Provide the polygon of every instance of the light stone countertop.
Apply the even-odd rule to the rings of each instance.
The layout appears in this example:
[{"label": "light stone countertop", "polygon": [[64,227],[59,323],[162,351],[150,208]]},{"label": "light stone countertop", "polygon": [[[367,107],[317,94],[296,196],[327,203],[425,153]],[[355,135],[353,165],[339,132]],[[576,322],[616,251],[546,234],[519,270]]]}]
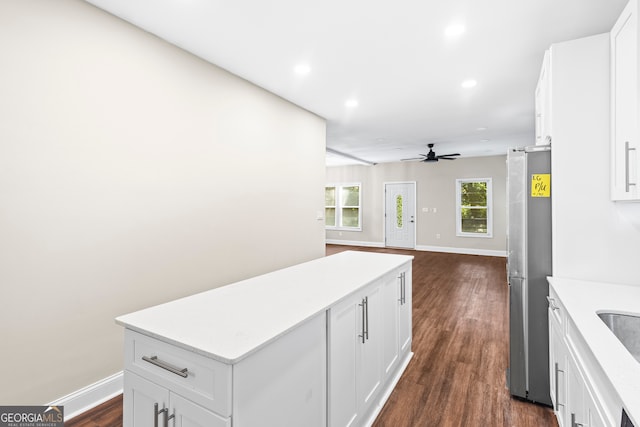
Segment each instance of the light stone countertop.
[{"label": "light stone countertop", "polygon": [[339,301],[394,269],[412,261],[413,256],[352,251],[346,251],[266,274],[121,316],[115,319],[117,323],[127,328],[229,364],[236,363],[306,320],[327,309]]},{"label": "light stone countertop", "polygon": [[586,342],[605,374],[613,385],[634,425],[640,426],[640,363],[627,350],[596,314],[602,312],[614,312],[624,314],[640,315],[640,286],[614,284],[550,277],[549,282],[556,292],[566,309],[567,313]]}]

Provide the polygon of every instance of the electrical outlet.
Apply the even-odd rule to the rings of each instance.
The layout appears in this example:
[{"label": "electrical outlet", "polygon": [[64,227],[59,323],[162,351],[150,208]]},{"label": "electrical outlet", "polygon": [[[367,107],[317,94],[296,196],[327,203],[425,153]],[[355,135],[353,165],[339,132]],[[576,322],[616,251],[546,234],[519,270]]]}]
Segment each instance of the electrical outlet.
[{"label": "electrical outlet", "polygon": [[440,239],[441,237],[441,236],[438,232],[436,235],[436,239]]}]

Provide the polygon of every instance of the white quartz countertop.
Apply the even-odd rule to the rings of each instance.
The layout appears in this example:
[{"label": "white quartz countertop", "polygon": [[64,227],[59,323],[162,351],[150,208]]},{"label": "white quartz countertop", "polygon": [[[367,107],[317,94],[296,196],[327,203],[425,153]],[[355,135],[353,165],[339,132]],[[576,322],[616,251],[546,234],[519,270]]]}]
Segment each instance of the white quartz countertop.
[{"label": "white quartz countertop", "polygon": [[614,312],[624,314],[640,315],[640,286],[623,285],[555,278],[549,278],[549,280],[577,328],[610,381],[618,393],[627,412],[635,425],[640,427],[640,363],[627,350],[596,314],[602,312]]},{"label": "white quartz countertop", "polygon": [[411,261],[413,256],[352,251],[346,251],[187,297],[118,317],[115,322],[128,328],[230,364],[237,362],[316,314],[323,311],[350,294],[381,277],[390,271]]}]

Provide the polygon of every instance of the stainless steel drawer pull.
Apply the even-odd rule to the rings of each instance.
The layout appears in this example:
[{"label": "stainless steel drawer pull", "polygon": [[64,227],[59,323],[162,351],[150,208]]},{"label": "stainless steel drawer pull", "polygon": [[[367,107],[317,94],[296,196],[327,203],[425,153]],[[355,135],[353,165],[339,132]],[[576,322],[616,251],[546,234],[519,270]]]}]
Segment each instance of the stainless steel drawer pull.
[{"label": "stainless steel drawer pull", "polygon": [[630,145],[629,141],[625,141],[625,192],[630,192],[630,186],[634,186],[637,184],[634,182],[630,182],[630,151],[634,151],[637,149],[631,146]]},{"label": "stainless steel drawer pull", "polygon": [[180,369],[158,359],[157,356],[148,357],[143,355],[142,360],[152,364],[173,373],[180,376],[184,378],[188,378],[188,369],[186,368]]}]

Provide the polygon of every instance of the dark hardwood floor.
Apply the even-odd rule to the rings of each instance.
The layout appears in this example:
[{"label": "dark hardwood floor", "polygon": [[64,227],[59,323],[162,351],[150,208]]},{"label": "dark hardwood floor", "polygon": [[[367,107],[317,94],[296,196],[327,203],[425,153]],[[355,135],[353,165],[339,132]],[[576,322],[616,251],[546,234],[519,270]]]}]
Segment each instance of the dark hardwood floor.
[{"label": "dark hardwood floor", "polygon": [[122,394],[112,399],[87,412],[84,413],[64,423],[65,427],[120,427],[123,425],[122,416]]},{"label": "dark hardwood floor", "polygon": [[[328,245],[327,255],[347,250],[413,254],[413,358],[375,423],[373,427],[400,427],[461,426],[558,427],[552,409],[511,398],[506,387],[505,373],[508,363],[508,292],[504,258],[479,256]],[[120,396],[66,423],[66,427],[116,427],[122,425],[122,401]]]}]

